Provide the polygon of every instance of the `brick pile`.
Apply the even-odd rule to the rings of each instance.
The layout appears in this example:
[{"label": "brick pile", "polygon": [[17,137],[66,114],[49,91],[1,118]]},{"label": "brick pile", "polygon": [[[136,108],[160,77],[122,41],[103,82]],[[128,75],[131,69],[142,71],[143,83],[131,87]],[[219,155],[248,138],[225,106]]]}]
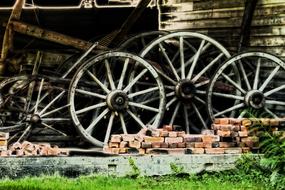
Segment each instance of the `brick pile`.
[{"label": "brick pile", "polygon": [[251,152],[257,152],[259,149],[259,142],[258,131],[254,130],[250,128],[257,125],[270,126],[272,130],[277,132],[278,128],[284,126],[285,119],[257,119],[253,118],[247,119],[223,118],[219,118],[214,121],[211,130],[204,130],[199,134],[187,134],[183,131],[173,131],[173,127],[169,125],[165,125],[162,129],[145,129],[136,134],[130,134],[112,135],[110,141],[107,146],[105,146],[103,150],[107,153],[118,154],[192,154],[237,154]]},{"label": "brick pile", "polygon": [[8,149],[7,147],[7,143],[5,149],[1,149],[0,154],[1,157],[14,156],[20,157],[25,156],[68,156],[69,154],[70,153],[66,150],[61,149],[57,146],[52,146],[48,143],[40,143],[36,144],[26,141],[25,141],[22,143],[17,142],[15,143],[10,145]]}]

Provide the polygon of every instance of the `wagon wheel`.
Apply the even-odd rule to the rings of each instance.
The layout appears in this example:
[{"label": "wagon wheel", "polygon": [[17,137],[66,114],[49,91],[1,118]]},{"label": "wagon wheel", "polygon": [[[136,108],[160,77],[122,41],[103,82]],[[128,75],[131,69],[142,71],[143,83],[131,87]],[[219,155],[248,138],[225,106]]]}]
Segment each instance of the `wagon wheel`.
[{"label": "wagon wheel", "polygon": [[[233,57],[220,66],[216,73],[213,77],[209,85],[207,100],[208,102],[208,110],[211,118],[221,117],[222,115],[227,116],[243,118],[244,117],[268,117],[275,118],[284,117],[285,113],[285,87],[284,82],[285,64],[282,60],[275,56],[267,53],[259,52],[244,52]],[[238,71],[233,72],[232,67],[237,67]],[[240,77],[240,82],[235,81]]]},{"label": "wagon wheel", "polygon": [[51,130],[57,134],[66,136],[68,130],[65,125],[70,122],[70,118],[68,116],[68,105],[64,105],[63,99],[66,93],[64,88],[52,86],[51,82],[45,78],[26,75],[21,76],[17,76],[6,79],[0,83],[0,88],[2,100],[1,106],[0,127],[0,131],[10,132],[12,135],[8,142],[14,142],[16,141],[21,142],[29,138],[29,135],[33,129],[39,131],[47,129]]},{"label": "wagon wheel", "polygon": [[164,31],[148,31],[150,32],[145,32],[135,35],[131,37],[127,40],[122,43],[119,47],[120,50],[129,52],[138,54],[139,53],[140,53],[142,49],[146,46],[153,40],[163,35],[165,35],[169,33],[170,32]]},{"label": "wagon wheel", "polygon": [[151,43],[142,51],[140,55],[152,63],[163,80],[166,93],[166,113],[164,119],[164,123],[180,125],[185,129],[187,133],[200,133],[202,129],[209,128],[210,120],[207,116],[206,91],[209,80],[217,65],[221,63],[231,55],[228,52],[223,46],[213,39],[202,34],[190,32],[174,32],[158,38]]},{"label": "wagon wheel", "polygon": [[[111,134],[120,133],[136,133],[142,128],[146,128],[150,125],[153,127],[158,127],[164,113],[164,105],[165,97],[163,85],[154,69],[145,61],[139,57],[128,53],[120,52],[109,52],[94,57],[83,64],[73,77],[69,90],[69,97],[71,117],[80,134],[93,144],[98,146],[102,146],[108,142]],[[132,72],[136,77],[130,81],[129,76]],[[78,101],[87,103],[84,105],[74,105]]]}]

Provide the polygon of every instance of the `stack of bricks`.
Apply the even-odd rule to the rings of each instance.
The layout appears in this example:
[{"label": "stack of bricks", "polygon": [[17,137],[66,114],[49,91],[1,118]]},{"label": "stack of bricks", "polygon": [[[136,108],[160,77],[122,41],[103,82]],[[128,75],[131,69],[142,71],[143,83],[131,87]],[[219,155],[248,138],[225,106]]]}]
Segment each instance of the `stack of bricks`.
[{"label": "stack of bricks", "polygon": [[14,156],[20,157],[25,156],[68,156],[69,154],[70,153],[66,150],[61,149],[57,146],[51,146],[50,144],[46,143],[42,143],[36,144],[26,141],[25,141],[22,143],[17,142],[9,146],[9,148],[8,150],[6,145],[6,150],[2,150],[0,151],[0,155],[1,157]]},{"label": "stack of bricks", "polygon": [[275,132],[281,132],[277,129],[285,126],[285,119],[259,119],[251,118],[247,119],[225,118],[219,118],[214,121],[211,130],[204,130],[199,134],[187,134],[183,131],[173,131],[173,127],[169,125],[165,125],[162,129],[153,129],[143,130],[137,134],[132,134],[112,135],[109,144],[104,149],[105,153],[118,154],[238,154],[252,152],[257,152],[259,149],[259,142],[258,131],[250,129],[253,126],[269,126]]},{"label": "stack of bricks", "polygon": [[7,151],[8,140],[9,138],[9,133],[0,132],[0,151]]}]

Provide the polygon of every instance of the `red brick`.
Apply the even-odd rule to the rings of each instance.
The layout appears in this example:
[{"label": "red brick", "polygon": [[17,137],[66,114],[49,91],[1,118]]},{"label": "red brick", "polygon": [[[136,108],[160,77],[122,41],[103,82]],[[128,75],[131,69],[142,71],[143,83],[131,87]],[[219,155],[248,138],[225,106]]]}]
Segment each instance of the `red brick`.
[{"label": "red brick", "polygon": [[145,135],[141,134],[137,134],[136,136],[135,134],[135,140],[141,142],[145,141],[144,140]]},{"label": "red brick", "polygon": [[24,151],[22,149],[18,149],[17,151],[16,149],[16,156],[24,156]]},{"label": "red brick", "polygon": [[230,124],[237,125],[241,125],[242,119],[234,118],[230,118]]},{"label": "red brick", "polygon": [[205,153],[205,149],[203,148],[188,148],[191,150],[192,154],[204,154]]},{"label": "red brick", "polygon": [[183,142],[183,138],[181,137],[166,137],[165,140],[166,143],[178,143]]},{"label": "red brick", "polygon": [[160,137],[168,137],[169,133],[169,132],[165,130],[161,130],[160,133]]},{"label": "red brick", "polygon": [[176,137],[177,137],[177,132],[176,131],[173,131],[169,132],[168,136],[173,138]]},{"label": "red brick", "polygon": [[110,142],[109,145],[110,148],[119,148],[119,143],[116,143]]},{"label": "red brick", "polygon": [[229,124],[230,123],[230,119],[228,118],[220,118],[219,120],[219,124],[224,125]]},{"label": "red brick", "polygon": [[151,145],[152,148],[160,148],[161,146],[161,142],[152,142]]},{"label": "red brick", "polygon": [[186,148],[195,148],[195,142],[186,142]]},{"label": "red brick", "polygon": [[185,131],[178,131],[177,133],[177,137],[184,137],[185,135]]},{"label": "red brick", "polygon": [[162,143],[161,144],[161,148],[168,148],[169,146],[169,144],[164,142]]},{"label": "red brick", "polygon": [[227,130],[234,131],[240,131],[240,126],[238,125],[221,125],[220,128],[220,130],[225,131],[229,131]]},{"label": "red brick", "polygon": [[214,124],[220,124],[220,119],[219,118],[215,118],[214,120]]},{"label": "red brick", "polygon": [[171,125],[164,125],[163,128],[164,130],[169,131],[173,131],[173,126]]},{"label": "red brick", "polygon": [[154,137],[159,137],[160,135],[160,130],[156,129],[150,129],[151,131],[151,136]]},{"label": "red brick", "polygon": [[112,135],[111,138],[110,142],[113,143],[120,143],[122,139],[121,135]]},{"label": "red brick", "polygon": [[247,137],[248,135],[248,131],[239,131],[238,133],[239,137]]},{"label": "red brick", "polygon": [[162,137],[151,137],[145,136],[144,139],[145,142],[164,142],[164,138]]},{"label": "red brick", "polygon": [[179,143],[168,143],[168,147],[171,148],[177,148],[178,144]]},{"label": "red brick", "polygon": [[119,148],[126,148],[128,146],[128,142],[124,141],[122,141],[121,143],[120,141]]},{"label": "red brick", "polygon": [[235,147],[236,145],[236,143],[232,142],[219,142],[219,146],[220,148],[224,148]]},{"label": "red brick", "polygon": [[214,130],[205,129],[201,131],[201,134],[204,135],[214,135]]},{"label": "red brick", "polygon": [[279,120],[277,119],[270,119],[270,126],[279,126]]},{"label": "red brick", "polygon": [[241,132],[242,131],[248,131],[248,128],[242,125],[240,127]]},{"label": "red brick", "polygon": [[146,152],[146,150],[142,148],[140,148],[139,151],[138,155],[139,154],[140,155],[144,155]]},{"label": "red brick", "polygon": [[217,135],[223,137],[231,137],[231,131],[227,130],[229,131],[225,131],[217,130]]},{"label": "red brick", "polygon": [[2,150],[4,151],[0,151],[0,156],[2,157],[6,157],[11,155],[11,151],[9,150]]},{"label": "red brick", "polygon": [[201,142],[202,140],[202,135],[198,134],[194,135],[196,134],[185,134],[187,135],[183,135],[185,136],[183,137],[185,142]]},{"label": "red brick", "polygon": [[142,142],[141,145],[142,148],[151,148],[152,147],[152,143],[150,142]]},{"label": "red brick", "polygon": [[212,143],[202,142],[195,142],[195,146],[194,144],[195,148],[212,148]]},{"label": "red brick", "polygon": [[241,154],[242,152],[242,148],[226,148],[224,149],[225,153],[226,154]]},{"label": "red brick", "polygon": [[186,143],[184,142],[179,142],[181,143],[177,143],[177,147],[180,148],[186,148]]},{"label": "red brick", "polygon": [[128,152],[128,148],[119,148],[119,152],[120,154],[124,154]]},{"label": "red brick", "polygon": [[220,141],[220,137],[217,135],[203,135],[202,138],[202,142],[206,142],[210,143]]},{"label": "red brick", "polygon": [[129,147],[132,148],[137,148],[137,149],[141,148],[141,142],[137,141],[130,141],[129,143]]},{"label": "red brick", "polygon": [[[120,139],[127,142],[131,141],[134,141],[135,140],[135,136],[137,135],[131,134],[122,134],[121,136],[122,138]],[[120,138],[118,137],[117,137],[118,139]],[[111,141],[112,143],[112,138]],[[119,139],[118,141],[120,142]]]},{"label": "red brick", "polygon": [[224,148],[205,148],[205,153],[208,154],[224,154],[225,152]]},{"label": "red brick", "polygon": [[111,153],[114,154],[119,154],[120,152],[120,148],[111,148]]},{"label": "red brick", "polygon": [[8,140],[9,138],[9,133],[1,132],[0,133],[0,140]]}]

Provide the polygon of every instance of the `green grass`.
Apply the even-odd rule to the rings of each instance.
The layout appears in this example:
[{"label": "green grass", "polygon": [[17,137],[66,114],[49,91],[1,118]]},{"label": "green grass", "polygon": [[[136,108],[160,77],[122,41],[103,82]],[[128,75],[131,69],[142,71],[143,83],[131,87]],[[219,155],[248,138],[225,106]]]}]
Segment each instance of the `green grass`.
[{"label": "green grass", "polygon": [[76,178],[67,178],[59,176],[28,177],[14,180],[8,179],[2,179],[0,182],[0,189],[10,190],[49,190],[47,189],[56,190],[76,190],[80,189],[85,190],[97,189],[120,190],[125,189],[130,190],[141,189],[176,190],[180,189],[183,190],[192,189],[196,190],[203,189],[219,190],[250,189],[266,189],[266,180],[261,180],[262,176],[254,179],[250,176],[243,176],[227,172],[221,174],[219,173],[199,175],[200,176],[185,176],[181,177],[175,176],[153,177],[125,178],[94,176],[87,176]]}]

